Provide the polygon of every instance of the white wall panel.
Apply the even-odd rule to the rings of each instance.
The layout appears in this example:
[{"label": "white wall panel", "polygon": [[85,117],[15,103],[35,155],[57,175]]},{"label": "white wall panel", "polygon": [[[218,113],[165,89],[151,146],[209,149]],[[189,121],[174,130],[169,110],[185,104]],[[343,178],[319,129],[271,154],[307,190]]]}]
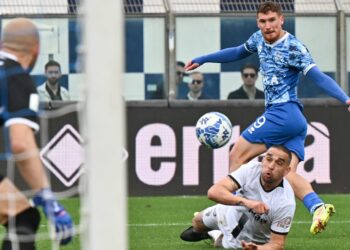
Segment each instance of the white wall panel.
[{"label": "white wall panel", "polygon": [[165,73],[165,26],[163,18],[145,18],[143,22],[144,26],[144,68],[145,73]]},{"label": "white wall panel", "polygon": [[[196,57],[213,52],[220,50],[220,17],[197,17],[193,18],[189,17],[176,17],[176,56],[177,60],[186,62]],[[201,72],[210,73],[220,72],[220,64],[213,63],[209,63],[200,67],[199,69]]]},{"label": "white wall panel", "polygon": [[71,100],[78,101],[82,101],[84,98],[84,88],[86,88],[85,82],[85,78],[84,74],[69,74],[68,76],[69,92]]},{"label": "white wall panel", "polygon": [[295,20],[295,25],[296,37],[304,43],[311,53],[313,58],[322,71],[332,72],[336,72],[336,21],[335,17],[297,17]]},{"label": "white wall panel", "polygon": [[123,78],[123,86],[124,92],[123,90],[125,100],[144,100],[145,87],[144,80],[144,74],[142,73],[124,73]]}]

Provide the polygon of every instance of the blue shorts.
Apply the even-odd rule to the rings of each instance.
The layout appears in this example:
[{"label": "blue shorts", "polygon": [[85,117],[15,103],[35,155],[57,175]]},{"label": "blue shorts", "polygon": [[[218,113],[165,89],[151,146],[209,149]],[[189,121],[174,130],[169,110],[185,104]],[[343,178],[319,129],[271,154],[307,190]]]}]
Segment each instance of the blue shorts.
[{"label": "blue shorts", "polygon": [[263,115],[259,117],[246,129],[245,129],[241,135],[248,141],[252,143],[264,143],[268,148],[274,145],[283,145],[298,156],[301,161],[304,160],[304,146],[307,130],[307,122],[298,103],[289,102],[287,103],[276,104],[267,108]]}]

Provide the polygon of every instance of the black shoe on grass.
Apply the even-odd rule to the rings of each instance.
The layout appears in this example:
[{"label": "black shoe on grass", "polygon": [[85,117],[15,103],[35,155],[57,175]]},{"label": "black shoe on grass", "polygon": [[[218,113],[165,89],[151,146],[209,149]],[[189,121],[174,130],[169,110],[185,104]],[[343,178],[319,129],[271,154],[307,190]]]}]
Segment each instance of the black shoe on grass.
[{"label": "black shoe on grass", "polygon": [[207,232],[196,232],[193,230],[193,226],[190,227],[181,233],[180,237],[182,240],[187,241],[194,242],[203,240],[207,239],[211,238],[210,237]]}]

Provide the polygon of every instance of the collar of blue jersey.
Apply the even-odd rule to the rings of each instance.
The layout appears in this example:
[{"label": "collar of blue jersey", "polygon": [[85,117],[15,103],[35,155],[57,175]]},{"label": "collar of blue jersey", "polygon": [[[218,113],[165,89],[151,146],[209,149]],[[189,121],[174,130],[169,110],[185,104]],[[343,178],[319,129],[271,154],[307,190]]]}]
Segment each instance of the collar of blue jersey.
[{"label": "collar of blue jersey", "polygon": [[269,44],[265,42],[265,44],[269,47],[274,47],[286,39],[286,38],[291,34],[286,31],[283,31],[286,33],[282,36],[284,37],[282,37],[273,43],[271,44]]},{"label": "collar of blue jersey", "polygon": [[14,55],[4,51],[0,51],[0,58],[6,58],[16,61],[18,61],[18,58]]}]

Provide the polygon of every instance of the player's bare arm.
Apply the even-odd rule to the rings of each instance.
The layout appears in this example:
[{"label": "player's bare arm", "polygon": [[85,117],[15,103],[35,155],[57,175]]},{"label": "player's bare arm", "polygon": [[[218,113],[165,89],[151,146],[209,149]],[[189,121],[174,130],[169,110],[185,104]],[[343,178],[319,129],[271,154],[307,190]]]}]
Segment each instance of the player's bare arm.
[{"label": "player's bare arm", "polygon": [[231,179],[230,177],[226,177],[217,183],[212,186],[208,191],[208,198],[218,203],[226,205],[241,205],[253,210],[256,213],[262,214],[267,213],[269,209],[267,205],[260,201],[249,200],[243,197],[232,195],[232,191],[233,192],[239,189],[239,187],[236,182]]},{"label": "player's bare arm", "polygon": [[195,69],[200,66],[198,63],[194,63],[191,61],[190,61],[184,66],[186,67],[184,67],[186,71],[194,70]]},{"label": "player's bare arm", "polygon": [[221,204],[230,205],[239,205],[243,203],[244,202],[244,198],[232,195],[232,192],[237,191],[239,187],[235,181],[234,181],[229,177],[225,177],[225,178],[221,180],[215,184],[209,189],[207,194],[209,199]]},{"label": "player's bare arm", "polygon": [[268,213],[269,209],[269,207],[264,203],[260,201],[251,200],[245,199],[245,203],[244,201],[243,205],[250,209],[252,209],[255,213],[260,214],[264,214]]},{"label": "player's bare arm", "polygon": [[284,248],[286,237],[286,235],[277,234],[275,233],[271,233],[271,237],[269,242],[263,245],[256,245],[255,243],[242,241],[242,248],[245,250],[283,250]]},{"label": "player's bare arm", "polygon": [[247,242],[243,240],[241,243],[243,250],[256,250],[258,249],[258,245],[255,245],[257,244],[251,242]]},{"label": "player's bare arm", "polygon": [[36,192],[40,190],[49,186],[49,184],[40,160],[38,156],[39,153],[36,144],[33,133],[31,128],[23,124],[15,124],[10,126],[10,138],[12,150],[17,161],[18,166],[21,174],[30,187]]}]

